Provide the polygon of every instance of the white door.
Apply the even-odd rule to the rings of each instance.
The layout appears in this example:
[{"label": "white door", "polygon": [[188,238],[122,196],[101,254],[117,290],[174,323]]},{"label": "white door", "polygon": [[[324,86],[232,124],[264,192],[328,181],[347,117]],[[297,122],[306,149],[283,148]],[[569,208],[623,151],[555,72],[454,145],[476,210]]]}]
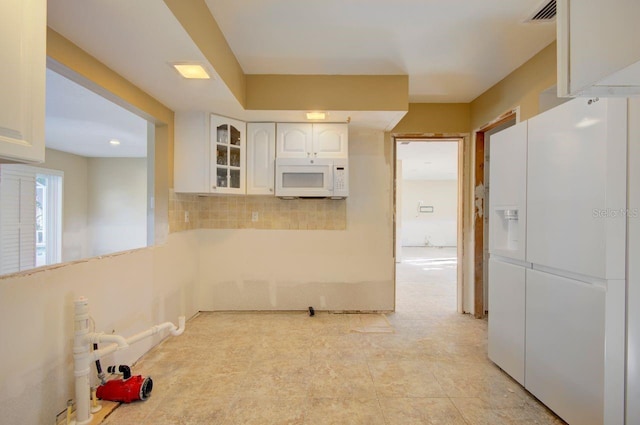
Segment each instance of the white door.
[{"label": "white door", "polygon": [[247,195],[274,195],[275,167],[275,123],[247,123]]},{"label": "white door", "polygon": [[312,124],[308,123],[277,123],[277,158],[306,158],[311,156],[313,139],[312,136]]},{"label": "white door", "polygon": [[489,323],[488,330],[488,355],[490,359],[522,385],[525,385],[525,281],[526,268],[491,259],[489,267],[489,276],[488,295],[491,308],[488,319]]},{"label": "white door", "polygon": [[525,388],[570,424],[599,425],[604,424],[605,325],[605,289],[599,286],[529,269],[526,276],[526,355]]},{"label": "white door", "polygon": [[348,155],[348,128],[347,124],[313,124],[313,149],[312,156],[322,158],[346,158]]}]

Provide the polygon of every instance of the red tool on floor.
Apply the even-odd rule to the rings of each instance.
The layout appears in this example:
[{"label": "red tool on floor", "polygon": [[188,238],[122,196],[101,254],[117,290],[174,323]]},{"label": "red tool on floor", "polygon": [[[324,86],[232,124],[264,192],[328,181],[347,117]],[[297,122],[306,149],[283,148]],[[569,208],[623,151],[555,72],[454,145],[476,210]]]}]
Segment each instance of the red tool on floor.
[{"label": "red tool on floor", "polygon": [[[129,403],[133,401],[145,400],[150,396],[153,386],[153,380],[149,377],[144,377],[140,375],[132,376],[129,366],[120,365],[117,369],[123,375],[122,379],[115,379],[107,381],[97,388],[96,394],[99,399],[118,402]],[[109,373],[116,373],[116,366],[111,366],[107,368]]]}]

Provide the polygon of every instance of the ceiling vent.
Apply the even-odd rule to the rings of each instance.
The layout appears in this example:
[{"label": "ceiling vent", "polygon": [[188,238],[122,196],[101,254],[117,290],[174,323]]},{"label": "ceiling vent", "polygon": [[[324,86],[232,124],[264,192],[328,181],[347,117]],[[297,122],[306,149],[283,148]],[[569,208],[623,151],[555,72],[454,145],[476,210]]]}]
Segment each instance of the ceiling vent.
[{"label": "ceiling vent", "polygon": [[549,22],[555,19],[556,15],[556,0],[551,0],[541,5],[525,22]]}]

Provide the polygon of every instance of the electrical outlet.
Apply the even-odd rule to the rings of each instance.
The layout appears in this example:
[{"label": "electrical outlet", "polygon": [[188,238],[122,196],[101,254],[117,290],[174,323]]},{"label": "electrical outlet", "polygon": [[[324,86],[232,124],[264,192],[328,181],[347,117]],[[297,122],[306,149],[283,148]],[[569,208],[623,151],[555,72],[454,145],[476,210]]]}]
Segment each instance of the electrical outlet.
[{"label": "electrical outlet", "polygon": [[184,217],[184,221],[185,223],[189,223],[189,212],[187,211],[185,211]]},{"label": "electrical outlet", "polygon": [[259,218],[259,213],[260,212],[254,211],[252,213],[252,222],[257,222]]}]

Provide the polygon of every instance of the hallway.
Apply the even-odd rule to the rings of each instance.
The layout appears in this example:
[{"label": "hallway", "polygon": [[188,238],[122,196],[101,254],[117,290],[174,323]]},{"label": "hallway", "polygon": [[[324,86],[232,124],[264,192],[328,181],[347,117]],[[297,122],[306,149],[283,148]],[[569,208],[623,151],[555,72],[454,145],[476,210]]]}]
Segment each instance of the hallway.
[{"label": "hallway", "polygon": [[[188,322],[186,332],[178,338],[169,338],[146,355],[133,369],[136,374],[150,375],[154,380],[154,390],[148,401],[119,406],[106,420],[104,424],[260,424],[352,424],[381,425],[442,424],[446,425],[559,424],[563,423],[486,358],[487,323],[455,312],[455,249],[436,250],[426,259],[421,249],[405,251],[405,261],[398,265],[397,312],[383,315],[333,314],[318,312],[313,318],[304,312],[276,313],[201,313]],[[377,326],[361,327],[372,321]]]}]

